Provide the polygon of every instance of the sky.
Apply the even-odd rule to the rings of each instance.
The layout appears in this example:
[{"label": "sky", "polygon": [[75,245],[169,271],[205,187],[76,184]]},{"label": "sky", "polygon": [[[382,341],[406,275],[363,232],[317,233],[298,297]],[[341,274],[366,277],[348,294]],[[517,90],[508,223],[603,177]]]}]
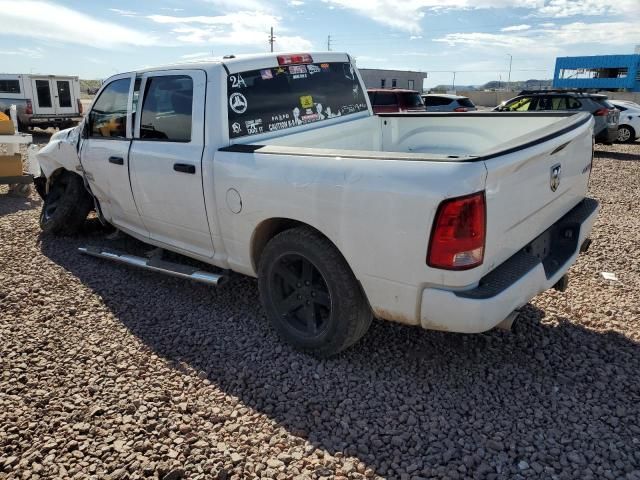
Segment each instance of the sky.
[{"label": "sky", "polygon": [[425,87],[451,83],[454,70],[457,85],[477,85],[492,80],[506,80],[512,59],[511,79],[552,78],[555,57],[562,56],[634,53],[634,46],[640,43],[640,0],[253,0],[0,0],[0,70],[6,73],[35,73],[76,75],[88,79],[102,79],[114,74],[141,68],[232,54],[267,52],[270,26],[274,28],[275,50],[301,52],[327,50],[329,35],[331,50],[348,52],[355,57],[359,67],[417,70],[429,73]]}]

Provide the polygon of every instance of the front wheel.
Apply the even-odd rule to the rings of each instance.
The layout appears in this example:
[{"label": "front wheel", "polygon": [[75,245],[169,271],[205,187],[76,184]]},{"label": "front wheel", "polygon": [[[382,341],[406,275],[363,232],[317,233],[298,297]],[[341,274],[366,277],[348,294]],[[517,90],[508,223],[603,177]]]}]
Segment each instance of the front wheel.
[{"label": "front wheel", "polygon": [[43,232],[58,235],[72,235],[76,234],[86,219],[93,206],[92,198],[85,188],[82,178],[77,174],[65,171],[60,174],[53,179],[48,192],[45,196],[40,217],[40,225]]},{"label": "front wheel", "polygon": [[618,142],[625,143],[631,142],[635,140],[635,133],[632,127],[626,125],[618,126],[617,140]]},{"label": "front wheel", "polygon": [[280,336],[296,348],[321,357],[328,357],[336,354],[357,342],[367,332],[372,320],[372,313],[361,287],[341,254],[329,240],[310,228],[300,227],[281,232],[269,242],[261,257],[259,268],[259,288],[262,302],[268,318]]}]

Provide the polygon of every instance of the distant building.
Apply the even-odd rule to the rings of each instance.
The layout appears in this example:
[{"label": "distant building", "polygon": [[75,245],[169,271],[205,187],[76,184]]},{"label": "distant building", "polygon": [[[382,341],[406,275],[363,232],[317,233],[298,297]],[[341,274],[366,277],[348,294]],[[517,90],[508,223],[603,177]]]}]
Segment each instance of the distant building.
[{"label": "distant building", "polygon": [[553,88],[578,88],[603,90],[640,92],[640,54],[633,54],[629,55],[615,55],[568,57],[560,57],[556,59],[555,71],[553,83]]},{"label": "distant building", "polygon": [[375,69],[359,68],[360,73],[367,88],[399,88],[416,90],[420,92],[423,90],[423,82],[427,77],[427,72],[407,71],[395,70]]}]

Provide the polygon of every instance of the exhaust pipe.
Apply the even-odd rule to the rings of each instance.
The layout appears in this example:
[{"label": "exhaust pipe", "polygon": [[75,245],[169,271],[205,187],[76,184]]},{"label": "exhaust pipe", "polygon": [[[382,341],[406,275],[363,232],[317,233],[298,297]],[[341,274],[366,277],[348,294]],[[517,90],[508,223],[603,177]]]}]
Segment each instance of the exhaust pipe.
[{"label": "exhaust pipe", "polygon": [[115,262],[137,267],[150,271],[161,273],[171,276],[184,279],[192,280],[214,286],[219,286],[226,282],[227,278],[222,275],[204,271],[187,265],[179,264],[162,260],[156,257],[150,258],[146,258],[115,251],[94,247],[81,247],[77,249],[82,253],[96,257],[107,259]]}]

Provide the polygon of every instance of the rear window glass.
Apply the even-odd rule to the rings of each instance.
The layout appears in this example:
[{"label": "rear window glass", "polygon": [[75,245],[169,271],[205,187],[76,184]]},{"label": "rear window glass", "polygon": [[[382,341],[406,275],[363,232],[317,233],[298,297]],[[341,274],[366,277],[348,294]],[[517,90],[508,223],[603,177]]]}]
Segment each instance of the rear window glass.
[{"label": "rear window glass", "polygon": [[424,98],[423,96],[424,102],[424,103],[427,107],[432,106],[440,106],[449,105],[452,101],[453,103],[453,99],[444,97],[434,96],[425,96]]},{"label": "rear window glass", "polygon": [[621,111],[626,111],[627,109],[627,108],[620,105],[615,105],[615,109],[616,108]]},{"label": "rear window glass", "polygon": [[468,98],[462,98],[458,99],[459,106],[470,108],[475,108],[475,104]]},{"label": "rear window glass", "polygon": [[0,80],[0,93],[4,93],[19,94],[20,92],[20,85],[19,80]]},{"label": "rear window glass", "polygon": [[421,97],[418,93],[404,93],[402,94],[404,101],[404,105],[410,108],[415,107],[425,107],[424,103]]},{"label": "rear window glass", "polygon": [[596,98],[592,97],[595,102],[609,109],[612,109],[617,108],[605,98],[606,99]]},{"label": "rear window glass", "polygon": [[397,99],[395,93],[376,92],[372,101],[373,105],[382,106],[397,105]]},{"label": "rear window glass", "polygon": [[243,72],[229,75],[227,84],[229,131],[230,138],[234,138],[271,132],[317,122],[368,110],[364,94],[352,65],[347,62],[299,64]]}]

